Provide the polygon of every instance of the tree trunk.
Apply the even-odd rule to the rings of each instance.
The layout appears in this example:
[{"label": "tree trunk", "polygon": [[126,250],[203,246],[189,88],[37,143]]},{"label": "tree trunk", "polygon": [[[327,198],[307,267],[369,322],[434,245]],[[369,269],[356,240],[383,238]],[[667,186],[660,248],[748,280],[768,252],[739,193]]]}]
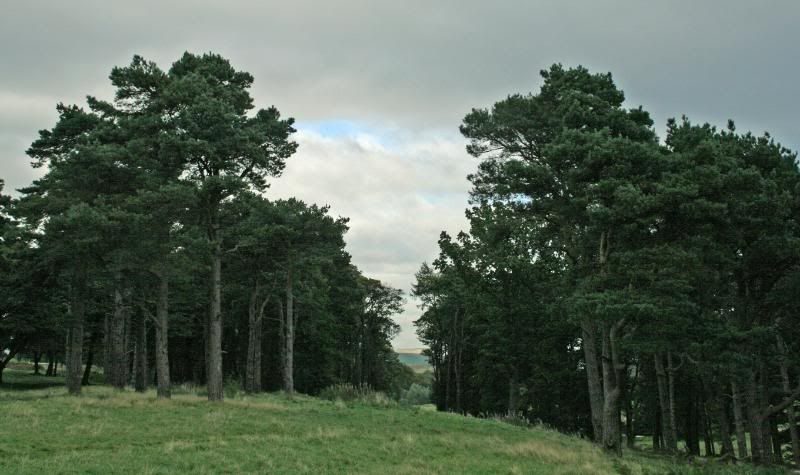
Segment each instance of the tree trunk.
[{"label": "tree trunk", "polygon": [[677,371],[673,364],[672,356],[670,350],[667,351],[667,372],[668,390],[669,396],[668,400],[669,404],[669,423],[670,437],[673,442],[675,451],[677,449],[677,424],[676,411],[674,374]]},{"label": "tree trunk", "polygon": [[285,358],[286,346],[285,313],[282,299],[277,299],[277,306],[279,317],[279,354],[280,374],[282,379],[285,371],[285,364],[286,360]]},{"label": "tree trunk", "polygon": [[[760,402],[761,412],[760,417],[762,421],[762,430],[763,456],[767,463],[781,461],[781,455],[780,444],[777,444],[777,451],[773,452],[775,445],[773,438],[774,431],[772,426],[774,417],[774,413],[767,413],[767,409],[770,405],[768,390],[769,381],[767,375],[766,365],[762,360],[761,364],[759,385],[760,391]],[[777,424],[774,429],[777,431]]]},{"label": "tree trunk", "polygon": [[652,436],[652,445],[654,450],[659,451],[663,449],[663,436],[662,419],[662,415],[660,407],[655,410],[654,417],[654,424]]},{"label": "tree trunk", "polygon": [[737,441],[738,459],[746,459],[748,455],[746,440],[745,421],[743,407],[743,397],[738,384],[735,380],[731,382],[733,403],[734,421]]},{"label": "tree trunk", "polygon": [[635,437],[633,421],[633,408],[632,399],[630,391],[626,391],[625,404],[625,420],[626,444],[627,448],[632,449],[635,447]]},{"label": "tree trunk", "polygon": [[97,332],[92,332],[89,341],[89,346],[86,365],[83,373],[82,380],[82,385],[90,385],[91,370],[94,362],[94,357],[95,349],[97,338]]},{"label": "tree trunk", "polygon": [[294,322],[294,305],[292,268],[290,266],[287,272],[286,289],[285,341],[285,347],[283,371],[283,389],[290,395],[294,394],[293,366],[293,350],[295,333]]},{"label": "tree trunk", "polygon": [[727,402],[725,398],[724,392],[720,392],[717,398],[717,402],[716,406],[718,414],[720,432],[721,444],[722,444],[721,455],[726,455],[735,456],[731,436],[731,429],[728,414]]},{"label": "tree trunk", "polygon": [[2,383],[2,375],[4,370],[7,366],[10,361],[15,357],[17,353],[20,349],[18,346],[16,349],[12,349],[10,353],[6,355],[0,354],[0,355],[4,355],[0,359],[0,383]]},{"label": "tree trunk", "polygon": [[677,452],[677,441],[676,432],[671,425],[674,418],[671,414],[669,392],[668,377],[663,364],[661,353],[655,353],[654,356],[660,412],[661,425],[665,450],[671,453]]},{"label": "tree trunk", "polygon": [[103,344],[102,365],[105,382],[110,384],[112,371],[111,363],[112,359],[111,354],[111,331],[109,315],[105,313],[103,321]]},{"label": "tree trunk", "polygon": [[66,359],[66,376],[65,381],[68,392],[72,395],[79,395],[81,392],[83,345],[85,310],[85,291],[86,279],[84,271],[80,271],[71,289],[70,304],[70,323],[68,339],[68,355]]},{"label": "tree trunk", "polygon": [[211,297],[208,327],[208,366],[207,385],[209,401],[223,401],[222,350],[222,326],[221,303],[221,268],[222,252],[217,233],[218,224],[214,223],[214,230],[212,238],[213,248],[211,259]]},{"label": "tree trunk", "polygon": [[[463,375],[462,356],[463,352],[463,315],[459,318],[459,311],[458,308],[456,312],[455,331],[456,338],[455,361],[454,369],[455,371],[456,395],[456,407],[458,412],[463,414],[464,412],[462,403],[463,391],[462,379]],[[459,319],[462,320],[460,327],[459,325]]]},{"label": "tree trunk", "polygon": [[169,282],[166,274],[163,270],[157,276],[159,284],[158,294],[156,302],[155,345],[156,375],[157,379],[157,397],[160,399],[169,399],[171,395],[170,368],[168,350],[168,312]]},{"label": "tree trunk", "polygon": [[449,412],[452,405],[451,403],[452,397],[451,399],[452,376],[453,356],[451,352],[452,335],[447,345],[446,362],[447,360],[446,376],[445,399],[445,410]]},{"label": "tree trunk", "polygon": [[139,312],[140,314],[136,320],[135,331],[135,352],[134,363],[135,367],[134,376],[134,387],[137,392],[145,392],[147,388],[147,377],[148,373],[147,364],[147,333],[146,316],[143,312]]},{"label": "tree trunk", "polygon": [[246,365],[245,390],[252,393],[261,391],[262,328],[264,308],[269,299],[268,297],[259,303],[260,293],[260,288],[257,283],[251,294],[248,311],[248,345]]},{"label": "tree trunk", "polygon": [[779,438],[779,434],[777,417],[774,414],[768,417],[768,420],[771,442],[772,440],[773,461],[778,464],[782,463],[782,449],[781,444]]},{"label": "tree trunk", "polygon": [[117,276],[117,284],[114,293],[114,309],[110,324],[110,354],[111,360],[109,377],[111,385],[118,389],[123,389],[127,382],[126,378],[127,368],[127,355],[125,341],[125,323],[127,310],[124,303],[121,279]]},{"label": "tree trunk", "polygon": [[621,391],[620,384],[622,377],[623,366],[620,362],[619,353],[617,345],[617,333],[624,326],[624,321],[619,321],[609,327],[603,326],[603,335],[602,358],[604,402],[603,409],[603,447],[605,451],[621,455],[620,432],[620,401]]},{"label": "tree trunk", "polygon": [[125,317],[125,322],[123,336],[125,352],[124,361],[124,375],[123,379],[126,385],[132,384],[132,376],[134,369],[135,342],[135,338],[132,338],[134,326],[131,316],[130,308],[126,306]]},{"label": "tree trunk", "polygon": [[685,398],[688,403],[686,408],[685,427],[685,435],[684,439],[686,448],[691,455],[700,456],[700,436],[701,420],[699,408],[698,399],[695,392],[695,387],[685,388],[689,391]]},{"label": "tree trunk", "polygon": [[47,351],[48,363],[48,365],[46,371],[45,376],[55,376],[54,371],[54,359],[55,361],[54,355],[52,351]]},{"label": "tree trunk", "polygon": [[603,390],[600,372],[600,367],[597,355],[596,346],[596,327],[593,322],[588,321],[584,321],[582,325],[582,344],[584,351],[585,363],[590,401],[591,416],[594,440],[599,443],[603,440]]},{"label": "tree trunk", "polygon": [[40,364],[42,353],[38,351],[34,351],[34,374],[36,375],[41,375]]},{"label": "tree trunk", "polygon": [[363,342],[365,337],[364,334],[364,326],[363,317],[356,312],[355,312],[358,316],[356,317],[357,339],[355,344],[354,357],[354,369],[353,384],[360,385],[363,381]]},{"label": "tree trunk", "polygon": [[[800,439],[798,435],[797,422],[797,417],[795,413],[794,404],[787,406],[787,420],[789,427],[789,431],[792,449],[792,454],[795,465],[800,467]],[[777,337],[777,343],[779,356],[780,370],[782,381],[782,388],[784,392],[788,394],[792,391],[788,368],[788,351],[782,338],[779,334]]]},{"label": "tree trunk", "polygon": [[747,409],[750,433],[750,445],[753,463],[760,463],[767,462],[763,434],[763,420],[761,416],[762,408],[760,403],[761,395],[761,391],[757,381],[754,370],[749,370],[746,395],[748,411]]},{"label": "tree trunk", "polygon": [[509,388],[508,411],[508,416],[514,418],[518,417],[519,409],[519,382],[518,384],[519,372],[517,367],[515,364],[511,371],[511,375],[509,379]]}]

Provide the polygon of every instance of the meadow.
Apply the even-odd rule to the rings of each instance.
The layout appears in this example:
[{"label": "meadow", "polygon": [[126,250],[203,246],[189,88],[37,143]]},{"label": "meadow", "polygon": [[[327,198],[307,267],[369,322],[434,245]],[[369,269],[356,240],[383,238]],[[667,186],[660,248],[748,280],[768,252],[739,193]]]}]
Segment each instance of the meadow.
[{"label": "meadow", "polygon": [[159,401],[152,390],[142,394],[95,384],[84,388],[84,394],[78,397],[67,396],[60,377],[31,376],[30,369],[17,365],[7,370],[0,391],[0,473],[26,474],[49,473],[145,473],[393,473],[397,474],[450,473],[572,474],[754,474],[785,473],[781,468],[761,469],[750,466],[729,466],[710,461],[701,464],[658,456],[648,452],[630,451],[621,459],[608,456],[587,441],[540,427],[521,427],[503,422],[435,412],[428,406],[403,407],[387,399],[364,402],[329,401],[306,396],[289,397],[279,393],[247,395],[228,385],[223,403],[209,403],[202,387],[177,386],[172,400]]}]

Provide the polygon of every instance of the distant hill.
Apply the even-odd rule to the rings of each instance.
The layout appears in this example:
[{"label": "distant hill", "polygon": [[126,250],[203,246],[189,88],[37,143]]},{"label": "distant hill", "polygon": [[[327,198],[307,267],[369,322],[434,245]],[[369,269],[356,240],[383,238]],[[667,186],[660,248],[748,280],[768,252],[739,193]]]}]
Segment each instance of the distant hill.
[{"label": "distant hill", "polygon": [[420,354],[426,349],[424,348],[395,348],[395,352],[399,354]]},{"label": "distant hill", "polygon": [[421,372],[431,370],[431,367],[427,357],[421,354],[423,348],[414,348],[412,349],[396,349],[395,351],[398,355],[400,362],[409,366],[417,372]]}]

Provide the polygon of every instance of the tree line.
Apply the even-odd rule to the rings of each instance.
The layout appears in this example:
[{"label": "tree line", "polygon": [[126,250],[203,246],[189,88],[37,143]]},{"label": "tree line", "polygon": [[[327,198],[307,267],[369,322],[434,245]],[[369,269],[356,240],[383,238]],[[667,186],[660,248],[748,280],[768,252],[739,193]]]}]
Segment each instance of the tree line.
[{"label": "tree line", "polygon": [[44,176],[21,190],[19,199],[0,194],[0,374],[13,357],[25,354],[34,359],[37,373],[44,358],[48,361],[47,374],[55,374],[61,361],[70,394],[80,394],[94,366],[101,366],[106,381],[120,389],[131,383],[141,392],[154,382],[159,398],[169,398],[173,382],[206,384],[209,401],[223,400],[225,384],[242,384],[250,393],[270,388],[315,393],[333,384],[346,383],[397,392],[397,385],[410,384],[410,370],[400,363],[389,342],[400,329],[391,317],[402,309],[402,292],[365,276],[352,264],[344,242],[348,219],[331,216],[328,208],[292,199],[270,201],[263,197],[269,180],[279,176],[298,145],[292,139],[294,119],[282,117],[276,107],[256,110],[249,90],[254,77],[233,68],[228,60],[215,54],[185,54],[166,71],[137,55],[127,67],[114,67],[109,78],[116,92],[111,102],[87,96],[88,108],[58,104],[58,122],[50,129],[41,131],[27,152],[36,167],[45,168]]},{"label": "tree line", "polygon": [[633,448],[637,435],[652,437],[653,448],[669,452],[707,453],[771,464],[790,457],[800,464],[797,416],[800,382],[800,179],[796,153],[784,148],[770,136],[738,132],[732,121],[723,129],[693,123],[687,118],[668,120],[664,141],[657,138],[650,115],[642,108],[624,108],[624,94],[608,74],[594,74],[581,67],[569,69],[556,65],[542,72],[543,84],[537,94],[511,95],[487,109],[472,109],[459,129],[469,143],[466,150],[480,161],[471,183],[470,231],[439,237],[439,258],[419,269],[414,290],[425,312],[415,324],[434,368],[433,398],[440,409],[469,414],[507,414],[591,437],[606,450],[621,454],[624,443]]}]

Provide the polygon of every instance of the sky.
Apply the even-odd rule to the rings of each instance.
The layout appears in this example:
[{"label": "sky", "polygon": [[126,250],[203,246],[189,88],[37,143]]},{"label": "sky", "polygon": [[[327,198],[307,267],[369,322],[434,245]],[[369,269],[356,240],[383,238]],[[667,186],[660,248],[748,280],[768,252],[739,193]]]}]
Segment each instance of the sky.
[{"label": "sky", "polygon": [[[439,232],[466,229],[469,183],[465,176],[476,168],[477,160],[467,155],[457,126],[472,108],[487,107],[513,93],[535,92],[541,83],[538,72],[557,62],[566,66],[583,65],[596,72],[612,72],[630,107],[641,105],[652,114],[661,135],[667,118],[685,115],[694,121],[721,125],[734,118],[739,130],[766,131],[792,150],[800,147],[800,80],[800,1],[665,1],[661,2],[596,0],[577,1],[378,1],[166,1],[0,0],[0,175],[9,190],[24,187],[43,172],[31,168],[24,152],[40,129],[53,127],[57,102],[84,104],[86,94],[111,99],[108,74],[113,66],[127,64],[136,53],[167,68],[185,51],[219,53],[256,78],[251,92],[258,107],[276,106],[283,115],[296,118],[300,148],[267,194],[271,198],[292,196],[331,207],[331,213],[351,218],[347,242],[354,263],[367,275],[408,292],[421,263],[436,258]],[[409,296],[403,314],[396,318],[402,329],[394,343],[399,348],[419,347],[412,322],[421,314],[416,301]]]}]

